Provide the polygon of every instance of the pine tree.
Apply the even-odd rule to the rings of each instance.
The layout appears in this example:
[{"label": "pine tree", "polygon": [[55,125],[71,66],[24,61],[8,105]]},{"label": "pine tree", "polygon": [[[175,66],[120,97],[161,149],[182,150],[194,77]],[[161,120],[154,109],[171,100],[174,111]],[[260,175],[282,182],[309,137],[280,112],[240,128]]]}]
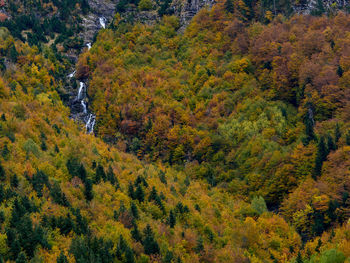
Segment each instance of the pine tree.
[{"label": "pine tree", "polygon": [[300,251],[299,251],[296,259],[296,263],[303,263],[303,261]]},{"label": "pine tree", "polygon": [[311,9],[311,14],[317,16],[323,16],[321,15],[325,13],[325,9],[323,3],[323,1],[321,0],[317,0],[316,5],[312,11]]},{"label": "pine tree", "polygon": [[199,238],[197,240],[197,244],[194,250],[195,250],[195,251],[198,255],[202,250],[203,252],[204,247],[203,243],[203,239],[200,235]]},{"label": "pine tree", "polygon": [[6,178],[5,170],[4,169],[1,163],[0,164],[0,181],[4,181]]},{"label": "pine tree", "polygon": [[176,217],[173,211],[174,210],[170,210],[168,221],[168,223],[170,227],[170,228],[174,228],[174,227],[176,223]]},{"label": "pine tree", "polygon": [[142,185],[138,185],[135,192],[135,199],[137,199],[141,204],[144,200],[144,198],[145,196],[143,188],[140,186]]},{"label": "pine tree", "polygon": [[339,77],[342,77],[344,72],[344,71],[340,65],[339,65],[337,69],[337,73]]},{"label": "pine tree", "polygon": [[11,178],[10,183],[11,187],[16,188],[17,188],[19,183],[18,178],[16,174],[14,174]]},{"label": "pine tree", "polygon": [[328,135],[327,138],[327,155],[328,155],[330,151],[335,151],[336,149],[336,145],[333,140],[332,136]]},{"label": "pine tree", "polygon": [[98,184],[102,178],[103,181],[106,181],[106,175],[104,169],[101,164],[98,164],[97,168],[96,169],[95,184],[96,182]]},{"label": "pine tree", "polygon": [[128,190],[128,194],[130,198],[135,199],[135,193],[133,184],[129,183]]},{"label": "pine tree", "polygon": [[233,13],[234,12],[234,8],[233,1],[231,0],[226,0],[224,6],[225,6],[225,10],[229,13]]},{"label": "pine tree", "polygon": [[306,117],[305,122],[305,131],[306,137],[305,142],[306,146],[310,141],[315,139],[314,128],[313,129],[314,124],[312,120],[308,117]]},{"label": "pine tree", "polygon": [[165,255],[164,259],[163,260],[164,263],[171,263],[174,258],[174,254],[170,251],[168,250]]},{"label": "pine tree", "polygon": [[5,215],[4,211],[0,211],[0,224],[4,223],[5,221]]},{"label": "pine tree", "polygon": [[321,237],[320,239],[319,237],[317,245],[315,249],[315,251],[319,253],[320,251],[320,249],[322,245]]},{"label": "pine tree", "polygon": [[133,201],[131,204],[130,211],[131,213],[135,219],[139,219],[139,214],[138,209],[135,203]]},{"label": "pine tree", "polygon": [[24,252],[20,252],[20,253],[17,258],[16,261],[16,263],[26,263],[28,262],[26,256]]},{"label": "pine tree", "polygon": [[133,252],[131,248],[129,247],[128,246],[125,250],[125,263],[133,263],[137,262],[135,261],[135,257]]},{"label": "pine tree", "polygon": [[335,129],[335,144],[337,145],[339,141],[339,138],[340,140],[342,134],[341,133],[340,128],[338,123],[337,122]]},{"label": "pine tree", "polygon": [[57,263],[69,263],[67,258],[63,252],[62,250],[60,254],[57,258]]},{"label": "pine tree", "polygon": [[16,62],[17,62],[18,53],[14,44],[10,47],[10,55],[9,53],[11,61],[15,63]]},{"label": "pine tree", "polygon": [[8,160],[9,155],[10,151],[9,151],[7,143],[3,146],[3,148],[1,152],[2,157],[6,160]]},{"label": "pine tree", "polygon": [[326,160],[327,155],[327,151],[324,140],[324,137],[321,137],[318,144],[317,148],[317,152],[315,162],[313,177],[315,180],[321,175],[323,162]]},{"label": "pine tree", "polygon": [[50,194],[54,202],[63,206],[69,207],[69,203],[65,195],[62,191],[58,183],[56,182],[55,182],[52,187],[50,191]]},{"label": "pine tree", "polygon": [[86,180],[86,176],[87,174],[85,168],[83,164],[80,164],[79,168],[77,170],[77,175],[84,183]]},{"label": "pine tree", "polygon": [[48,147],[47,149],[47,145],[45,141],[43,139],[40,146],[42,151],[47,151]]},{"label": "pine tree", "polygon": [[150,255],[155,254],[159,254],[160,249],[158,244],[154,238],[154,235],[152,230],[149,224],[148,224],[144,230],[144,238],[142,243],[144,247],[145,253],[145,254]]},{"label": "pine tree", "polygon": [[21,246],[19,241],[17,238],[10,244],[9,248],[10,248],[11,255],[12,253],[12,258],[14,259],[18,258],[18,256],[21,251]]},{"label": "pine tree", "polygon": [[156,199],[158,195],[156,190],[154,186],[153,185],[151,192],[150,192],[148,200],[149,202]]},{"label": "pine tree", "polygon": [[55,148],[54,149],[56,153],[59,153],[59,146],[58,148],[57,144],[55,144]]},{"label": "pine tree", "polygon": [[141,233],[139,232],[138,227],[136,223],[137,222],[133,222],[133,229],[131,230],[131,234],[134,240],[140,242],[142,241]]},{"label": "pine tree", "polygon": [[350,130],[349,130],[346,135],[346,139],[345,137],[346,141],[346,145],[350,146]]},{"label": "pine tree", "polygon": [[92,200],[93,198],[92,187],[92,183],[90,179],[87,179],[85,182],[85,189],[84,193],[85,197],[88,202]]},{"label": "pine tree", "polygon": [[116,179],[115,175],[111,166],[109,166],[107,174],[107,180],[110,181],[111,184],[114,185],[115,185],[116,181]]}]

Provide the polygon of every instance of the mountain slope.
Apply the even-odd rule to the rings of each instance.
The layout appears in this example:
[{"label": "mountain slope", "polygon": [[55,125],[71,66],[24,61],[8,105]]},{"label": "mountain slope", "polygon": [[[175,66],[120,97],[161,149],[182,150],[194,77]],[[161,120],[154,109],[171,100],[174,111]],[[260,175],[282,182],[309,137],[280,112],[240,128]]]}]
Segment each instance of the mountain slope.
[{"label": "mountain slope", "polygon": [[[0,79],[0,139],[1,151],[0,186],[1,208],[0,255],[2,260],[11,262],[93,262],[244,262],[251,258],[265,258],[272,254],[276,259],[286,260],[296,256],[297,250],[288,250],[290,246],[299,247],[300,239],[296,233],[282,218],[267,212],[263,201],[256,200],[251,204],[232,198],[229,194],[210,187],[202,180],[192,180],[183,173],[159,164],[144,164],[132,156],[118,151],[100,140],[81,131],[72,120],[68,119],[69,111],[62,103],[55,89],[58,84],[52,74],[60,69],[60,64],[48,49],[43,57],[36,49],[13,39],[5,29],[1,29],[0,51],[11,61]],[[275,239],[283,241],[278,248],[272,245]]]}]

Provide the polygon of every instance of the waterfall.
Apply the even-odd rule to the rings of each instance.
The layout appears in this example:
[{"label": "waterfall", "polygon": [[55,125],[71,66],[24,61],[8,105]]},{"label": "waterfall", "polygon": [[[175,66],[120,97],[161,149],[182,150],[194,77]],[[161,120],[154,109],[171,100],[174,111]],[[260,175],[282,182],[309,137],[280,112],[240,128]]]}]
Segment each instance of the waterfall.
[{"label": "waterfall", "polygon": [[78,92],[76,100],[79,101],[80,101],[82,97],[82,93],[85,86],[86,85],[82,82],[80,82],[80,86]]},{"label": "waterfall", "polygon": [[75,76],[76,71],[74,70],[70,75],[69,73],[68,77],[71,78]]},{"label": "waterfall", "polygon": [[95,121],[95,117],[94,115],[90,113],[88,117],[88,119],[85,126],[86,128],[87,133],[90,134],[94,131],[95,122],[96,120]]},{"label": "waterfall", "polygon": [[[85,125],[86,133],[91,135],[94,131],[94,127],[96,123],[96,116],[92,113],[89,111],[88,104],[86,97],[87,91],[87,86],[84,81],[80,81],[79,84],[79,88],[76,97],[72,100],[71,101],[71,115],[75,120],[83,122]],[[107,20],[105,17],[99,17],[98,21],[100,25],[100,27],[104,29],[106,28]],[[76,70],[68,75],[67,76],[68,78],[72,78],[76,75]],[[85,43],[89,51],[92,47],[92,43],[88,42],[90,43]]]},{"label": "waterfall", "polygon": [[84,100],[81,100],[81,104],[83,107],[83,113],[86,114],[87,112],[87,108],[86,104]]},{"label": "waterfall", "polygon": [[102,17],[100,17],[99,20],[99,22],[102,28],[105,29],[106,27],[106,18]]}]

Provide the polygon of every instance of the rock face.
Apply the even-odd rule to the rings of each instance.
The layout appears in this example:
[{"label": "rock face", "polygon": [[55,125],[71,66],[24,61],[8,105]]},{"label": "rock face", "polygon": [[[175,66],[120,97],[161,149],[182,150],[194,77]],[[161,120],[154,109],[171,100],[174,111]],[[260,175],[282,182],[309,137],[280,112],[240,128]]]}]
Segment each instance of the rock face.
[{"label": "rock face", "polygon": [[[91,11],[88,15],[82,17],[82,24],[83,30],[79,36],[83,39],[85,44],[92,43],[94,37],[97,33],[102,27],[100,21],[101,18],[106,19],[106,25],[111,22],[116,12],[116,7],[119,1],[120,0],[88,0]],[[183,30],[189,23],[193,17],[197,14],[199,10],[207,6],[210,8],[215,2],[215,0],[173,0],[170,6],[174,12],[174,14],[180,18],[181,30]],[[155,10],[149,11],[139,11],[137,8],[126,10],[123,16],[127,17],[132,17],[134,21],[140,21],[149,24],[153,23],[160,19],[160,18]]]},{"label": "rock face", "polygon": [[327,12],[328,13],[336,10],[340,10],[345,9],[347,8],[349,4],[349,0],[303,0],[292,6],[295,13],[307,15],[318,9],[322,6],[323,12]]},{"label": "rock face", "polygon": [[84,41],[85,44],[92,43],[95,35],[99,30],[103,28],[101,23],[101,19],[105,19],[107,25],[111,21],[115,13],[116,7],[118,1],[114,0],[88,0],[91,11],[88,15],[82,17],[82,24],[83,30],[80,34],[80,36]]},{"label": "rock face", "polygon": [[191,20],[202,8],[206,7],[210,8],[214,5],[215,1],[216,0],[184,0],[186,1],[180,0],[174,0],[171,6],[172,6],[173,9],[175,14],[176,15],[180,18],[180,22],[181,26],[180,31],[183,31],[188,24],[189,24]]}]

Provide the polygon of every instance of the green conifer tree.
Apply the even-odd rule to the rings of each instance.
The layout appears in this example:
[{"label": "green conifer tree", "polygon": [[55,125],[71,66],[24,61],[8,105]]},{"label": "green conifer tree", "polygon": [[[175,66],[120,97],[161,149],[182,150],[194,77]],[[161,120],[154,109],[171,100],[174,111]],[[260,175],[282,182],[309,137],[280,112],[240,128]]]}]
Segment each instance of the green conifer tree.
[{"label": "green conifer tree", "polygon": [[57,263],[69,263],[67,258],[63,252],[62,250],[60,254],[57,258]]},{"label": "green conifer tree", "polygon": [[173,211],[174,210],[170,210],[168,221],[168,223],[170,227],[170,228],[174,228],[174,227],[176,223],[176,217]]}]

